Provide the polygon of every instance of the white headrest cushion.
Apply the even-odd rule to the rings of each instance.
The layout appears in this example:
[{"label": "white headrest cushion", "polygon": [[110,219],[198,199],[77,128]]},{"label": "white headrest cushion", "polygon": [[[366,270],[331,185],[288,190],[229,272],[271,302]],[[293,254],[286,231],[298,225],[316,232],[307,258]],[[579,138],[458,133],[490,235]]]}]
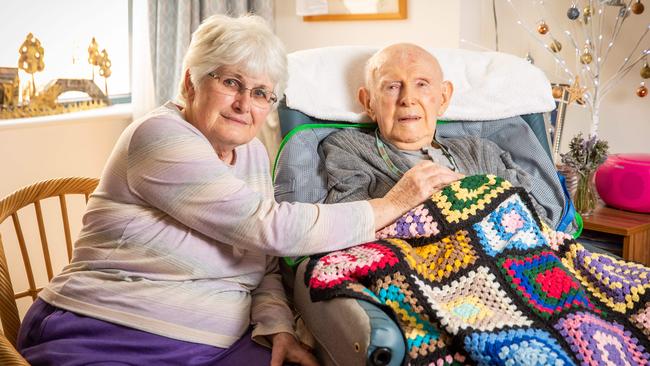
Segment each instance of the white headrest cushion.
[{"label": "white headrest cushion", "polygon": [[[460,49],[438,49],[432,48],[427,50],[439,59],[446,80],[450,80],[455,87],[450,106],[441,119],[446,120],[488,120],[506,118],[529,113],[547,112],[555,108],[549,81],[543,72],[523,59],[509,54],[494,52],[479,52]],[[285,94],[287,105],[310,116],[326,120],[355,122],[368,121],[357,99],[357,91],[364,83],[364,66],[367,59],[379,49],[375,47],[353,46],[337,46],[298,51],[288,54],[289,80]]]}]

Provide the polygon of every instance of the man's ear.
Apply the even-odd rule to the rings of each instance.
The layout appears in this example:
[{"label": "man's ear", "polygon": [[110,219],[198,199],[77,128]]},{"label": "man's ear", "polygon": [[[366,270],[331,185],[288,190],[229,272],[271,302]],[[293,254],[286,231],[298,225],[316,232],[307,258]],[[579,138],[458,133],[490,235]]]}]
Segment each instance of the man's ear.
[{"label": "man's ear", "polygon": [[438,110],[438,116],[440,116],[445,112],[448,107],[452,97],[453,93],[453,84],[449,81],[446,80],[442,82],[441,87],[441,95],[442,99],[441,104]]},{"label": "man's ear", "polygon": [[184,84],[188,100],[189,101],[191,102],[194,98],[195,92],[194,86],[191,80],[190,70],[188,69],[187,69],[184,76]]},{"label": "man's ear", "polygon": [[358,99],[360,103],[363,107],[367,115],[374,121],[375,119],[375,112],[372,108],[370,104],[370,94],[366,88],[364,87],[360,87],[358,91]]}]

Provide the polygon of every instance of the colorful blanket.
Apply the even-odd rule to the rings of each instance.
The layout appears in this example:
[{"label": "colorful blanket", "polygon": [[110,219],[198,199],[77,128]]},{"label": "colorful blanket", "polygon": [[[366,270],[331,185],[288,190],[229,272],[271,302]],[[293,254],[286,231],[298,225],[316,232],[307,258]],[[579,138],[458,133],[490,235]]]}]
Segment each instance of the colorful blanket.
[{"label": "colorful blanket", "polygon": [[407,363],[415,365],[626,365],[646,365],[650,363],[650,268],[606,255],[590,252],[566,234],[551,230],[539,220],[525,191],[498,177],[481,175],[468,177],[447,187],[378,233],[379,240],[311,259],[305,277],[313,302],[340,296],[359,298],[379,304],[394,316],[406,339]]}]

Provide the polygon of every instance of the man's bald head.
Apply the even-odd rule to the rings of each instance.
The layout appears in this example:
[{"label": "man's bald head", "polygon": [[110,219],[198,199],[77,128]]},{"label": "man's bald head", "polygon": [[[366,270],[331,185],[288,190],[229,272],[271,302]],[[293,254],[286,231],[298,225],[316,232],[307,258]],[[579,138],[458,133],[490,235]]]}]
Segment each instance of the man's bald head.
[{"label": "man's bald head", "polygon": [[365,85],[368,89],[375,82],[377,71],[384,65],[395,62],[400,63],[406,62],[410,63],[418,61],[429,63],[437,72],[441,81],[444,79],[443,72],[437,59],[430,53],[421,47],[417,45],[409,43],[398,43],[386,47],[377,52],[366,61],[365,68]]}]

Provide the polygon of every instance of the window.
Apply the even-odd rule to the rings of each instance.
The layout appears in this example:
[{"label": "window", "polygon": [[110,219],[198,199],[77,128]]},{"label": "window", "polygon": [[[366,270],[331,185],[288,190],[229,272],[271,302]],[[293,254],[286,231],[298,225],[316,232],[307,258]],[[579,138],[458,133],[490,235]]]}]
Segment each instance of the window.
[{"label": "window", "polygon": [[[30,32],[39,40],[44,50],[44,70],[33,75],[37,91],[52,81],[60,78],[91,79],[93,75],[93,69],[88,61],[88,48],[94,36],[100,53],[105,48],[111,63],[111,74],[107,81],[107,90],[110,98],[115,102],[130,100],[130,69],[129,0],[67,0],[63,1],[39,0],[23,0],[3,2],[2,39],[3,43],[0,49],[0,67],[17,68],[20,55],[18,50]],[[79,92],[66,92],[60,96],[59,100],[79,99],[88,96]],[[101,90],[105,91],[105,79],[98,74],[99,68],[94,66],[94,81]],[[19,74],[22,89],[31,80],[31,76],[20,69]]]}]

